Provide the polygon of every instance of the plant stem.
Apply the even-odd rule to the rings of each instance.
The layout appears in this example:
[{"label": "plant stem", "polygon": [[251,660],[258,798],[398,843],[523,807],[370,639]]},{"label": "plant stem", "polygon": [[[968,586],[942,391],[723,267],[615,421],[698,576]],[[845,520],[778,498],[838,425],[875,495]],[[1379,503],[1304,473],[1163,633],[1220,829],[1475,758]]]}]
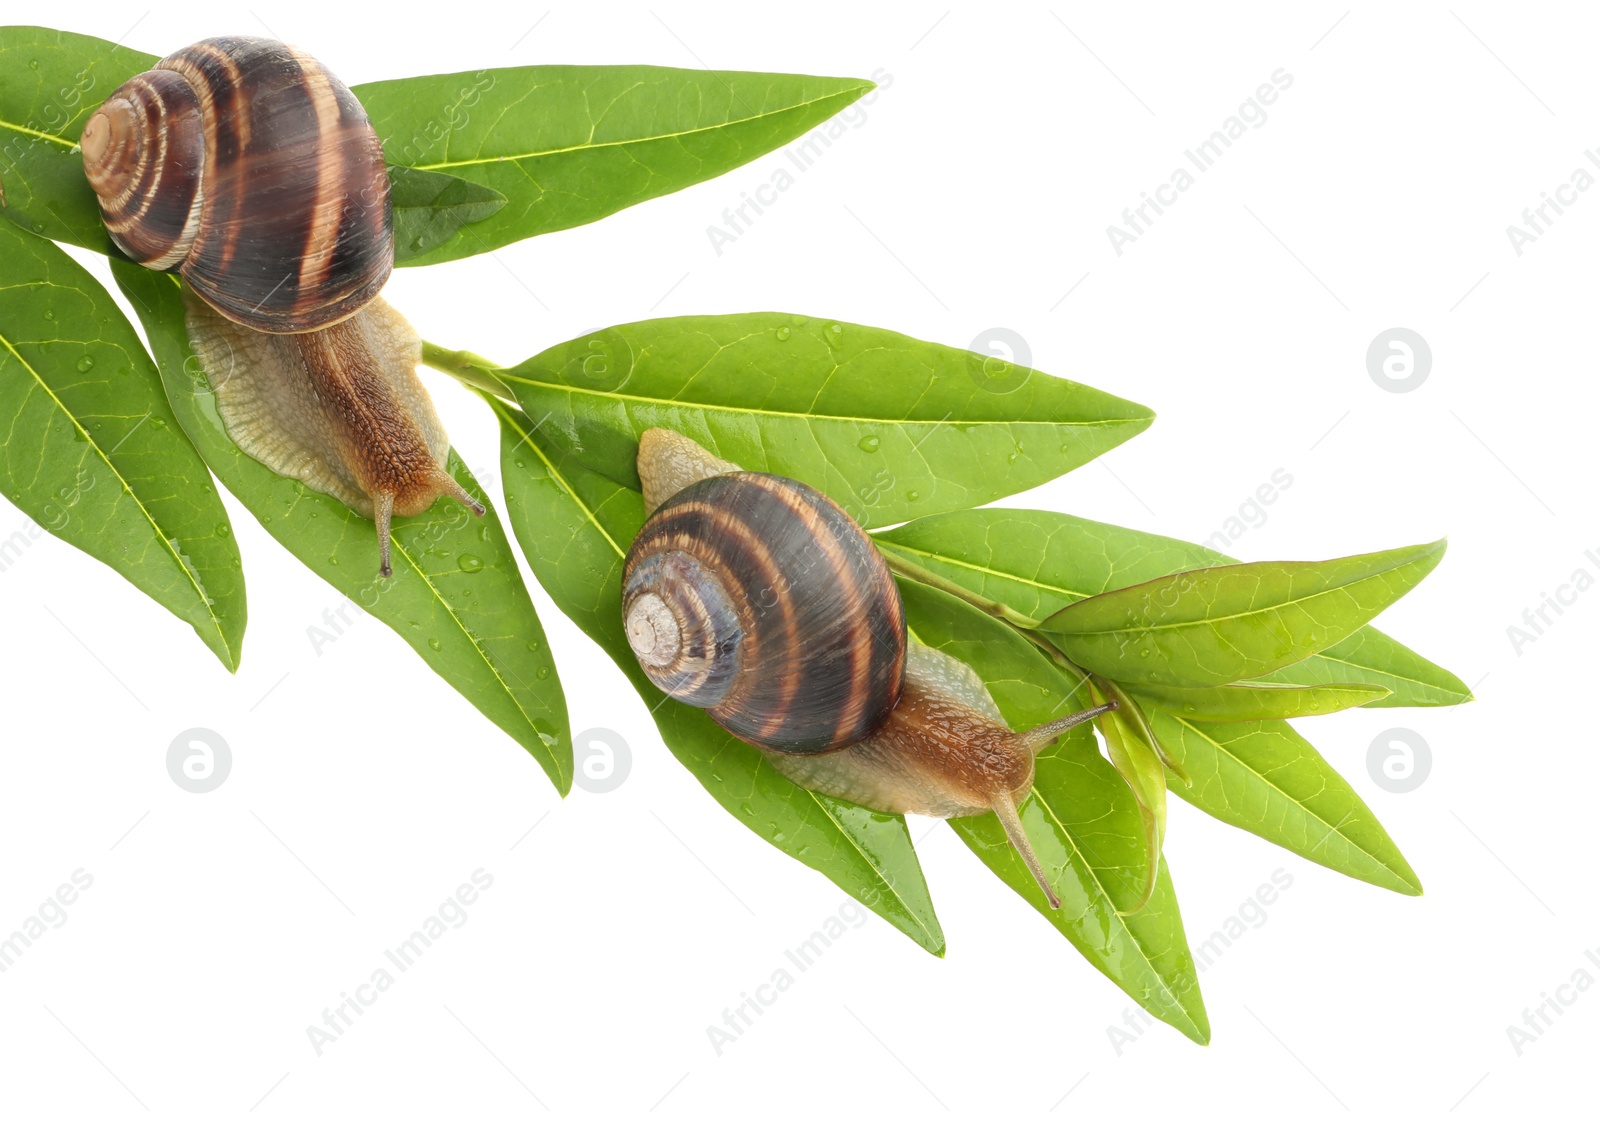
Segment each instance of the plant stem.
[{"label": "plant stem", "polygon": [[927,586],[946,592],[1020,630],[1030,630],[1037,627],[1039,622],[1001,602],[989,599],[912,562],[879,543],[879,550],[891,571]]},{"label": "plant stem", "polygon": [[425,365],[450,375],[467,386],[482,390],[513,403],[517,400],[513,392],[497,375],[506,368],[470,351],[447,349],[424,339],[422,343],[422,360]]},{"label": "plant stem", "polygon": [[879,551],[891,571],[916,582],[945,592],[986,613],[1011,627],[1032,643],[1063,670],[1077,677],[1080,686],[1089,679],[1088,674],[1075,664],[1047,637],[1037,631],[1040,622],[1001,602],[986,598],[955,582],[949,580],[906,559],[879,542]]}]

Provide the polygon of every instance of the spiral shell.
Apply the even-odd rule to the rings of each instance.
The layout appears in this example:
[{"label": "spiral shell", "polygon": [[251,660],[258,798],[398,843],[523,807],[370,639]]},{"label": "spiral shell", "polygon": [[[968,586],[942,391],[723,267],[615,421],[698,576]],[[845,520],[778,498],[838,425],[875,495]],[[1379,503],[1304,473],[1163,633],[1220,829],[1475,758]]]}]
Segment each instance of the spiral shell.
[{"label": "spiral shell", "polygon": [[899,700],[906,659],[906,628],[900,597],[885,563],[861,528],[835,503],[804,483],[764,473],[738,472],[699,480],[665,501],[638,534],[625,561],[623,607],[628,641],[650,679],[667,694],[704,709],[725,729],[751,744],[788,753],[823,753],[855,744],[881,725]]},{"label": "spiral shell", "polygon": [[85,169],[114,243],[134,260],[156,270],[177,270],[197,293],[226,317],[260,332],[285,333],[315,330],[345,319],[367,304],[382,288],[393,267],[392,221],[382,145],[354,94],[315,60],[284,44],[258,38],[225,36],[185,47],[119,87],[88,120],[81,141]]}]

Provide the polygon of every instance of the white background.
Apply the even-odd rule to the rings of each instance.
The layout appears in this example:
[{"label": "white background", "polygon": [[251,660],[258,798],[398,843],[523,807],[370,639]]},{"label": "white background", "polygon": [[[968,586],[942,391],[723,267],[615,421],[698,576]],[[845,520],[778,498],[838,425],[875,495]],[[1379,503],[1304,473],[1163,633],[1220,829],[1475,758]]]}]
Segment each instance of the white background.
[{"label": "white background", "polygon": [[[0,778],[0,931],[10,931],[80,867],[94,884],[0,980],[0,1112],[11,1118],[375,1118],[615,1113],[748,1118],[868,1114],[1148,1116],[1200,1110],[1242,1118],[1385,1116],[1500,1119],[1590,1099],[1600,989],[1586,991],[1519,1057],[1506,1033],[1600,948],[1589,815],[1597,774],[1588,705],[1600,592],[1586,592],[1519,654],[1506,630],[1581,567],[1600,577],[1592,488],[1594,264],[1600,191],[1589,191],[1518,257],[1505,228],[1571,176],[1600,134],[1591,81],[1596,24],[1574,10],[1273,4],[1204,14],[1185,6],[919,9],[809,2],[801,6],[525,7],[257,6],[270,31],[317,54],[346,81],[539,62],[661,64],[884,77],[866,116],[720,257],[705,231],[780,166],[781,152],[684,192],[483,258],[395,274],[388,296],[432,339],[510,361],[601,325],[653,316],[778,308],[877,325],[963,347],[997,325],[1023,335],[1035,365],[1153,406],[1157,424],[1097,464],[1011,501],[1203,540],[1280,467],[1294,483],[1230,552],[1246,558],[1319,558],[1451,536],[1441,568],[1380,623],[1475,686],[1479,701],[1463,710],[1362,710],[1301,724],[1386,823],[1428,889],[1409,899],[1333,874],[1174,802],[1166,850],[1195,945],[1281,867],[1294,884],[1202,977],[1215,1040],[1201,1049],[1160,1024],[1117,1052],[1107,1031],[1135,1007],[937,823],[911,823],[950,947],[937,961],[875,917],[849,932],[720,1057],[706,1031],[846,901],[840,890],[737,825],[669,755],[620,673],[535,590],[578,729],[614,728],[632,748],[632,771],[616,792],[559,799],[536,766],[380,625],[366,618],[317,656],[306,633],[341,598],[295,562],[229,499],[248,574],[252,621],[242,669],[230,678],[188,630],[85,556],[46,537],[0,576],[5,729]],[[268,32],[244,7],[83,4],[31,8],[27,16],[115,39],[158,54],[210,34]],[[477,868],[495,879],[467,915],[319,1058],[306,1032]],[[1119,257],[1105,231],[1280,67],[1294,84],[1192,189]],[[167,777],[168,743],[196,725],[227,738],[234,768],[219,790],[194,796]],[[1368,343],[1397,324],[1428,339],[1434,367],[1417,391],[1392,394],[1368,377]],[[1433,767],[1414,792],[1390,794],[1367,773],[1368,744],[1396,724],[1426,739]],[[497,466],[494,424],[479,404],[437,376],[431,382],[458,449],[483,474]],[[26,523],[0,506],[0,538]]]}]

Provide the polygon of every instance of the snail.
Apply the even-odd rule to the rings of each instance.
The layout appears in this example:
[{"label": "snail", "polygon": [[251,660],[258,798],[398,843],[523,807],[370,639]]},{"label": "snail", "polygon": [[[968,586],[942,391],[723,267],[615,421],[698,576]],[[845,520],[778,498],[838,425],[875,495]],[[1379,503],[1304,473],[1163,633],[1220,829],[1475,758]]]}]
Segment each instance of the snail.
[{"label": "snail", "polygon": [[637,464],[648,517],[625,557],[623,580],[623,620],[627,641],[645,674],[667,695],[703,709],[726,731],[761,750],[778,771],[802,787],[881,811],[945,818],[995,813],[1053,909],[1061,904],[1024,831],[1016,807],[1032,788],[1035,754],[1065,731],[1115,708],[1113,701],[1019,733],[1010,729],[979,676],[966,663],[909,639],[900,595],[888,567],[866,533],[836,503],[804,483],[777,475],[744,471],[674,431],[652,428],[641,435]]},{"label": "snail", "polygon": [[381,575],[389,577],[391,516],[420,514],[447,494],[482,516],[484,509],[445,469],[449,440],[417,373],[422,341],[410,324],[379,295],[393,268],[392,213],[382,145],[354,93],[315,60],[285,44],[258,37],[206,39],[178,51],[120,86],[87,120],[80,142],[84,167],[112,241],[132,260],[154,270],[177,272],[186,283],[186,325],[193,349],[208,373],[223,426],[240,449],[276,471],[333,496],[377,524]]}]

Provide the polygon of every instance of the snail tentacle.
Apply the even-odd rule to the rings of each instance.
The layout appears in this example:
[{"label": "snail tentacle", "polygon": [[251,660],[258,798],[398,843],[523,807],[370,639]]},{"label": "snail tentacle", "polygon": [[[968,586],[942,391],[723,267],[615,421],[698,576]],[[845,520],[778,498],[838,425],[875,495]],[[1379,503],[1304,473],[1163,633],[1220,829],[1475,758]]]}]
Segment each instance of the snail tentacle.
[{"label": "snail tentacle", "polygon": [[984,682],[970,665],[908,638],[900,595],[883,557],[863,530],[829,499],[799,481],[739,469],[678,434],[654,428],[641,436],[638,468],[649,516],[624,563],[623,617],[628,642],[647,675],[671,697],[702,708],[727,731],[759,749],[779,772],[802,787],[880,811],[948,818],[994,813],[1052,909],[1062,903],[1022,823],[1018,805],[1033,789],[1035,754],[1061,734],[1114,708],[1108,704],[1060,718],[1021,733],[1012,732]]},{"label": "snail tentacle", "polygon": [[393,218],[381,142],[354,94],[315,59],[272,39],[225,36],[193,43],[125,82],[90,116],[80,140],[84,167],[110,237],[130,258],[152,269],[178,271],[192,295],[185,312],[191,343],[206,369],[224,427],[242,450],[278,472],[338,499],[377,524],[382,574],[388,576],[390,518],[419,514],[443,494],[485,511],[446,471],[449,439],[416,373],[422,346],[413,328],[378,296],[393,269]]}]

